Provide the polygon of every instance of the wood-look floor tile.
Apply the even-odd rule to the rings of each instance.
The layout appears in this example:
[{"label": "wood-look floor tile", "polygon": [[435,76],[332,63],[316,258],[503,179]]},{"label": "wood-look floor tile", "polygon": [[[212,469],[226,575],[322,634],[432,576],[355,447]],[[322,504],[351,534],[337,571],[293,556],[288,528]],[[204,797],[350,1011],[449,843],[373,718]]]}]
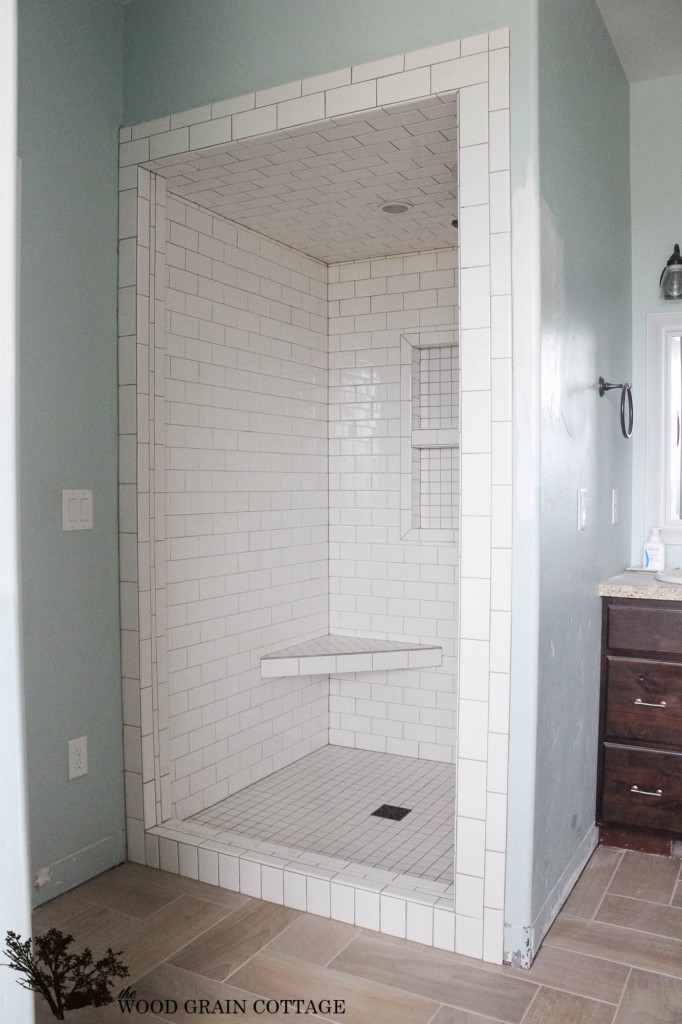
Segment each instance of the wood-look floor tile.
[{"label": "wood-look floor tile", "polygon": [[550,987],[564,990],[584,997],[614,1004],[618,1004],[629,975],[629,966],[599,959],[544,944],[527,974],[531,981]]},{"label": "wood-look floor tile", "polygon": [[682,941],[682,908],[673,907],[658,903],[607,894],[595,919],[605,923],[670,937]]},{"label": "wood-look floor tile", "polygon": [[599,1002],[554,989],[542,987],[524,1019],[524,1024],[612,1024],[616,1008],[612,1005]]},{"label": "wood-look floor tile", "polygon": [[131,863],[127,863],[111,869],[80,885],[73,892],[79,899],[140,918],[144,918],[157,911],[177,897],[178,893],[168,889],[156,875],[162,874]]},{"label": "wood-look floor tile", "polygon": [[217,905],[184,894],[149,918],[137,922],[128,939],[122,943],[121,959],[128,965],[130,973],[128,984],[174,954],[230,913],[235,913]]},{"label": "wood-look floor tile", "polygon": [[33,913],[33,934],[38,935],[54,927],[65,931],[64,924],[71,918],[87,909],[89,904],[77,897],[71,891],[61,895],[37,908]]},{"label": "wood-look floor tile", "polygon": [[555,922],[544,940],[546,945],[570,950],[652,971],[660,971],[682,978],[682,942],[665,937],[596,922],[585,922],[559,917]]},{"label": "wood-look floor tile", "polygon": [[562,910],[563,915],[586,920],[591,920],[596,912],[615,872],[623,856],[623,851],[605,847],[597,847],[565,904]]},{"label": "wood-look floor tile", "polygon": [[128,915],[106,908],[90,905],[85,910],[68,920],[68,926],[61,929],[64,933],[73,935],[74,940],[71,950],[79,951],[86,947],[91,949],[96,958],[100,956],[110,947],[117,953],[122,947],[122,942],[129,939],[139,925],[139,920]]},{"label": "wood-look floor tile", "polygon": [[264,950],[254,957],[231,977],[231,983],[254,993],[277,999],[295,998],[344,1000],[345,1010],[343,1014],[329,1013],[330,1018],[343,1024],[427,1024],[439,1008],[439,1002],[341,973],[327,967],[295,961],[282,954]]},{"label": "wood-look floor tile", "polygon": [[678,1024],[682,1019],[682,980],[634,969],[627,986],[622,1002],[613,1024]]},{"label": "wood-look floor tile", "polygon": [[269,945],[270,949],[302,960],[324,965],[337,955],[349,941],[360,934],[360,929],[352,925],[308,914],[303,914],[275,938]]},{"label": "wood-look floor tile", "polygon": [[[176,1013],[164,1015],[164,1018],[182,1024],[197,1024],[197,1021],[236,1019],[245,1024],[261,1024],[265,1021],[275,1024],[290,1024],[301,1017],[283,1013],[263,1013],[260,1006],[254,1004],[256,997],[251,992],[189,972],[166,963],[159,966],[139,980],[134,987],[138,998],[173,1000],[179,1005]],[[330,1019],[323,1016],[315,1016],[313,1020],[324,1021]]]},{"label": "wood-look floor tile", "polygon": [[392,948],[389,957],[381,940],[362,935],[350,943],[329,965],[333,969],[387,985],[393,988],[429,997],[446,1004],[515,1024],[521,1021],[537,989],[535,984],[521,979],[509,969],[503,973],[495,973],[473,965],[462,965],[453,957],[442,956],[427,950],[415,956],[406,942],[404,947]]},{"label": "wood-look floor tile", "polygon": [[246,905],[238,909],[170,959],[174,965],[219,981],[224,980],[246,961],[301,915],[299,911],[266,902],[252,900]]},{"label": "wood-look floor tile", "polygon": [[144,868],[138,865],[132,865],[141,871],[146,873],[146,880],[150,879],[148,875],[157,876],[156,885],[176,896],[181,893],[189,895],[233,909],[244,905],[251,900],[251,897],[196,880],[151,868]]},{"label": "wood-look floor tile", "polygon": [[447,1006],[442,1006],[430,1024],[498,1024],[493,1018],[487,1017],[456,1008]]},{"label": "wood-look floor tile", "polygon": [[612,894],[667,904],[671,901],[680,872],[680,860],[673,858],[626,851],[608,889]]}]

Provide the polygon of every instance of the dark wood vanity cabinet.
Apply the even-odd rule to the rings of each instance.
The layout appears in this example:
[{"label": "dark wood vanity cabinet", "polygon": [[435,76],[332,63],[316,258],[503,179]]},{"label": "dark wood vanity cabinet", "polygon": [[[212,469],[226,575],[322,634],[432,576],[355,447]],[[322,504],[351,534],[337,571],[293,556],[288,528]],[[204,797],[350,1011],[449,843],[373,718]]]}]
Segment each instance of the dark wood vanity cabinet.
[{"label": "dark wood vanity cabinet", "polygon": [[599,764],[597,796],[597,824],[673,838],[682,838],[682,602],[605,597],[603,603]]}]

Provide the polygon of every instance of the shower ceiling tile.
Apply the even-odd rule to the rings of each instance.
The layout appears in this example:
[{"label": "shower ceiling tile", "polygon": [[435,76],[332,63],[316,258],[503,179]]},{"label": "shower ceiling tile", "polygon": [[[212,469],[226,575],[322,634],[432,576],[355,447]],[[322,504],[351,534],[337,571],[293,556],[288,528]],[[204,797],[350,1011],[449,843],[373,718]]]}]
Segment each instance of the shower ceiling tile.
[{"label": "shower ceiling tile", "polygon": [[[361,259],[373,256],[452,247],[457,241],[451,222],[458,208],[456,159],[457,99],[452,94],[349,114],[282,130],[266,137],[237,138],[251,130],[253,119],[274,115],[274,105],[241,112],[222,121],[192,125],[189,138],[194,151],[153,160],[148,166],[166,179],[168,191],[327,263]],[[305,109],[308,117],[320,93],[280,102],[277,109],[285,124]],[[362,82],[327,93],[327,113],[337,108],[348,91],[366,88]],[[400,200],[411,204],[404,215],[385,215],[379,206]],[[216,122],[225,135],[216,134]],[[236,141],[229,141],[229,130]]]}]

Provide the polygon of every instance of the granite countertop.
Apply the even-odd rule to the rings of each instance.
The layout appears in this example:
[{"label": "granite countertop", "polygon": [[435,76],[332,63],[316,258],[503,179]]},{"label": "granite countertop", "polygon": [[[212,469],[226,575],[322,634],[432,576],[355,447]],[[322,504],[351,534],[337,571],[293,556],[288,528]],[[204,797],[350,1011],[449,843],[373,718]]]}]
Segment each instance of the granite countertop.
[{"label": "granite countertop", "polygon": [[629,571],[625,571],[600,584],[598,592],[600,596],[632,598],[637,599],[652,599],[682,601],[682,585],[663,582],[656,579],[654,573],[639,571]]}]

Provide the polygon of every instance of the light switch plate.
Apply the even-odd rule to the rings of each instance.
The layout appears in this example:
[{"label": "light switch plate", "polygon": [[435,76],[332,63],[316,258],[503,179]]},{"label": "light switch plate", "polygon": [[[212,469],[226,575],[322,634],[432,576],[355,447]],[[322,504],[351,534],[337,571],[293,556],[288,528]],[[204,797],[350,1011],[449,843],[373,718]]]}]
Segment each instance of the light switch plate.
[{"label": "light switch plate", "polygon": [[62,490],[63,531],[80,530],[93,530],[93,490]]}]

